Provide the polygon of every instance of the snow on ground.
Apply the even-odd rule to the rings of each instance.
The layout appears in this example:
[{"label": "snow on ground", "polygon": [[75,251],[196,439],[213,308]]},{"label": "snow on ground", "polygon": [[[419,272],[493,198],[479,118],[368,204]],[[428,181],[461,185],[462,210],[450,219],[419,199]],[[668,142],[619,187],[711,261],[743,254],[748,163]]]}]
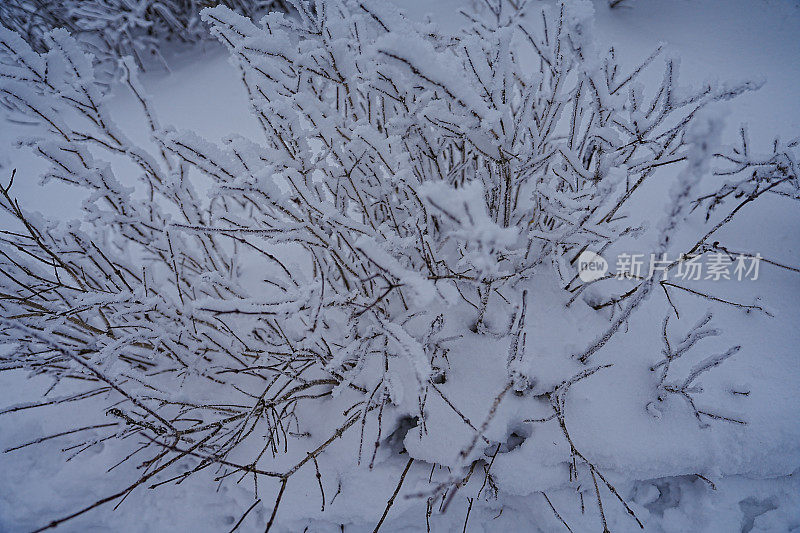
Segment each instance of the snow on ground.
[{"label": "snow on ground", "polygon": [[[742,352],[726,363],[726,371],[704,381],[708,390],[750,390],[749,396],[725,401],[725,412],[748,420],[747,430],[730,425],[713,432],[702,432],[690,412],[667,424],[636,411],[633,399],[648,393],[629,386],[652,360],[654,336],[621,335],[609,347],[629,353],[624,371],[605,379],[602,373],[574,388],[569,421],[576,444],[592,442],[591,448],[614,452],[590,458],[602,468],[648,480],[619,487],[646,525],[646,531],[789,531],[800,528],[800,424],[796,421],[800,409],[797,319],[800,315],[800,275],[763,265],[760,279],[751,287],[732,281],[697,286],[731,300],[759,293],[775,319],[724,307],[713,309],[726,334],[725,339],[708,341],[711,349],[725,350],[732,344],[742,344]],[[800,2],[772,0],[629,0],[629,7],[610,10],[600,1],[595,2],[597,34],[605,43],[613,43],[620,57],[632,66],[662,41],[681,58],[682,83],[697,85],[708,79],[735,81],[747,78],[765,81],[763,89],[743,96],[727,108],[727,140],[747,121],[753,142],[767,150],[773,136],[800,135]],[[66,436],[50,447],[32,446],[0,456],[0,531],[26,531],[120,489],[109,482],[105,471],[121,459],[118,451],[105,446],[65,462],[72,439]],[[232,132],[247,136],[259,136],[236,72],[221,49],[211,45],[200,55],[175,55],[170,73],[154,71],[142,77],[162,121],[216,140]],[[225,531],[252,503],[251,479],[220,485],[219,493],[209,490],[209,479],[198,474],[177,487],[138,488],[116,508],[106,506],[58,528],[64,531]],[[396,464],[379,463],[373,473],[355,469],[343,479],[325,479],[328,499],[343,488],[324,516],[315,512],[320,503],[313,471],[303,473],[308,479],[286,494],[279,526],[288,531],[340,531],[371,531],[396,483]],[[545,456],[547,432],[536,432],[518,451],[536,465],[541,478],[534,479],[499,458],[493,469],[501,485],[514,493],[506,501],[510,510],[496,518],[488,507],[474,510],[468,531],[558,531],[562,526],[534,491],[550,489],[564,519],[596,530],[596,522],[582,521],[578,506],[558,502],[564,473],[557,469],[562,458]],[[719,239],[732,249],[746,249],[785,263],[796,263],[800,253],[800,214],[787,201],[772,199],[744,214]],[[9,147],[20,128],[7,122],[0,131],[0,177],[18,167],[17,195],[32,208],[69,217],[77,212],[82,196],[56,183],[43,190],[36,185],[41,164],[23,151]],[[46,408],[31,416],[25,410],[0,417],[0,450],[73,426],[64,420],[65,407]],[[35,400],[50,384],[43,379],[21,381],[19,375],[0,374],[0,408]],[[452,29],[458,22],[459,0],[396,0],[401,7],[419,19],[429,12],[435,22]],[[424,521],[417,507],[400,497],[385,530],[417,530]],[[134,138],[145,139],[135,100],[126,96],[114,96],[114,105]],[[668,304],[654,299],[630,326],[631,331],[658,331]],[[244,531],[260,531],[269,514],[277,484],[259,486],[263,500],[242,526]],[[431,517],[432,531],[461,530],[467,501],[455,504],[448,515]],[[678,336],[706,312],[689,294],[674,296],[694,313],[673,325]],[[590,397],[607,394],[618,409],[593,410]],[[460,405],[475,404],[475,419],[486,401],[465,392]],[[622,519],[609,525],[613,532],[638,530],[633,522]],[[665,193],[656,182],[649,194],[656,206]],[[431,458],[446,462],[448,450],[430,449]],[[497,417],[511,417],[515,402],[506,402]],[[103,422],[103,414],[84,413],[86,424]],[[471,378],[477,390],[491,378],[478,373]],[[302,521],[306,516],[318,516],[321,521]],[[697,471],[685,471],[686,463],[696,465]]]}]

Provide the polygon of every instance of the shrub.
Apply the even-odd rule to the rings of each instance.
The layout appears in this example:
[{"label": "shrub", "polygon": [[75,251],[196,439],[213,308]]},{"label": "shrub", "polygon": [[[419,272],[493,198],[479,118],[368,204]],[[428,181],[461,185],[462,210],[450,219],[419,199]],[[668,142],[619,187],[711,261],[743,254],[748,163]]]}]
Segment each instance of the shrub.
[{"label": "shrub", "polygon": [[[223,6],[202,13],[238,66],[264,139],[233,136],[219,144],[159,125],[127,60],[124,81],[139,101],[153,133],[153,146],[136,146],[115,124],[94,83],[90,62],[64,30],[46,34],[47,52],[38,55],[15,33],[3,29],[0,94],[7,105],[42,127],[33,149],[53,164],[47,175],[88,190],[84,223],[53,223],[25,211],[13,200],[11,183],[3,189],[3,208],[16,219],[0,253],[3,340],[16,346],[2,367],[53,376],[57,383],[80,379],[81,389],[56,401],[103,401],[112,421],[92,440],[122,444],[144,437],[144,473],[121,492],[77,512],[120,497],[191,456],[197,465],[171,479],[181,480],[210,466],[247,476],[277,492],[267,529],[280,519],[279,504],[298,473],[315,469],[324,511],[341,472],[385,464],[399,481],[377,526],[381,526],[393,506],[426,502],[427,521],[471,483],[483,497],[524,494],[509,472],[520,471],[560,521],[566,522],[536,479],[544,472],[562,472],[559,483],[598,503],[599,522],[621,509],[639,523],[635,511],[592,457],[613,450],[586,450],[572,437],[570,391],[579,383],[625,368],[626,354],[605,348],[658,287],[666,294],[688,288],[661,280],[661,271],[622,281],[608,275],[584,283],[575,263],[581,252],[623,250],[673,254],[668,271],[719,246],[712,238],[743,206],[770,192],[797,197],[796,143],[777,143],[766,157],[752,155],[743,130],[741,147],[717,154],[722,166],[712,167],[722,126],[712,105],[754,88],[752,84],[679,91],[676,64],[667,58],[661,84],[649,91],[638,79],[658,63],[659,50],[627,74],[592,42],[589,6],[581,3],[542,11],[505,1],[465,15],[472,21],[462,33],[449,36],[432,25],[413,23],[385,3],[327,1],[310,8],[296,1],[297,19],[273,12],[259,25]],[[696,358],[698,341],[719,333],[707,315],[676,343],[664,322],[663,349],[647,372],[620,374],[649,391],[634,408],[657,417],[666,409],[687,410],[707,432],[724,423],[746,423],[699,402],[696,381],[737,352],[737,348],[699,360],[683,378],[670,365],[679,358]],[[634,207],[643,185],[674,170],[675,183],[653,225]],[[685,216],[705,205],[710,225],[685,244]],[[728,180],[701,196],[698,181],[716,172]],[[407,476],[413,477],[417,498],[395,499]],[[695,296],[752,311],[764,310],[695,291]]]},{"label": "shrub", "polygon": [[[61,2],[46,2],[38,0],[9,0],[0,4],[0,22],[18,33],[39,53],[47,50],[47,33],[54,29],[64,28],[85,45],[101,60],[112,61],[131,54],[141,66],[149,63],[148,58],[152,56],[160,57],[159,45],[168,40],[196,42],[208,36],[199,18],[200,10],[214,3],[204,0],[100,0],[96,1],[68,0]],[[248,17],[254,18],[273,9],[286,9],[281,0],[224,0],[220,3]]]}]

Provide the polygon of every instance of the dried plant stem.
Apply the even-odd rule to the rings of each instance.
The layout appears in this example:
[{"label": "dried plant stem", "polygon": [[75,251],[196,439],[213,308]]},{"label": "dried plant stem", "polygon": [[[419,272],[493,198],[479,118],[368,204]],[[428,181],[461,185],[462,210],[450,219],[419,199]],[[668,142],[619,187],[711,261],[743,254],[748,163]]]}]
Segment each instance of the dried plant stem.
[{"label": "dried plant stem", "polygon": [[414,460],[414,459],[410,457],[401,475],[397,485],[394,491],[389,499],[381,517],[373,531],[373,533],[377,533],[385,520],[396,498],[400,491],[406,476]]}]

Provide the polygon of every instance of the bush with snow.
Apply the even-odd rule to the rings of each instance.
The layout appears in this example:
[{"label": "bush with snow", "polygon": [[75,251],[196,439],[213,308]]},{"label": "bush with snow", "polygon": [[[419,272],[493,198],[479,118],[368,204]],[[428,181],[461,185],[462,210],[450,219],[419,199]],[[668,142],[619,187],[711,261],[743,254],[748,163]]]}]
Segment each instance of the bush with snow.
[{"label": "bush with snow", "polygon": [[[116,57],[132,55],[140,65],[146,64],[150,56],[160,56],[159,47],[165,40],[175,40],[183,42],[196,42],[207,37],[207,32],[200,19],[200,10],[216,3],[202,0],[70,0],[55,2],[43,2],[36,0],[6,0],[0,4],[0,23],[17,32],[38,52],[47,51],[47,35],[52,29],[64,28],[91,50],[101,60],[114,61]],[[274,9],[286,9],[281,0],[223,0],[219,3],[249,17],[255,17]]]},{"label": "bush with snow", "polygon": [[[466,517],[445,512],[454,500],[475,520],[524,516],[530,494],[560,527],[637,527],[648,508],[630,500],[635,481],[684,474],[705,480],[711,466],[655,449],[647,470],[626,464],[626,444],[604,449],[591,413],[611,411],[644,432],[660,424],[689,432],[748,431],[726,397],[746,396],[747,390],[707,391],[699,383],[740,349],[732,343],[718,354],[703,349],[703,339],[721,334],[710,313],[689,327],[678,322],[671,295],[693,290],[662,278],[691,260],[719,249],[714,236],[741,208],[769,192],[797,198],[796,143],[775,142],[770,153],[754,156],[743,129],[740,147],[720,149],[721,119],[715,104],[756,88],[753,84],[689,90],[679,85],[676,61],[663,60],[663,83],[651,88],[639,81],[640,74],[659,65],[659,50],[629,73],[594,46],[588,4],[568,3],[553,9],[507,1],[464,13],[472,21],[463,32],[451,36],[430,23],[414,23],[385,3],[326,0],[312,8],[295,1],[296,17],[273,12],[257,24],[223,6],[205,10],[202,15],[238,67],[264,138],[229,137],[223,144],[160,125],[127,59],[123,81],[139,101],[152,133],[152,145],[136,145],[116,126],[97,87],[90,62],[66,31],[49,32],[41,55],[10,30],[1,30],[0,98],[16,115],[38,123],[40,136],[26,141],[52,165],[46,176],[87,189],[84,221],[53,223],[17,205],[11,183],[2,190],[2,208],[16,220],[1,237],[2,341],[15,347],[2,359],[2,369],[50,375],[67,393],[41,402],[82,402],[104,411],[109,422],[74,428],[88,433],[87,448],[104,443],[143,467],[123,489],[77,514],[161,480],[177,482],[212,470],[223,483],[247,480],[263,501],[265,524],[292,528],[315,519],[337,524],[364,494],[353,472],[374,472],[396,489],[374,518],[379,527],[399,515],[414,527],[462,525]],[[662,269],[624,280],[609,274],[584,283],[575,260],[586,250],[612,258],[611,252],[640,252],[673,258]],[[673,307],[646,355],[609,349],[649,298],[666,298]],[[636,206],[644,183],[676,178],[658,210]],[[702,301],[762,314],[762,305],[733,302],[695,291]],[[322,502],[288,508],[285,501],[314,490]],[[683,223],[699,207],[708,211],[706,228]],[[619,388],[592,387],[600,375]],[[704,189],[700,179],[723,180]]]}]

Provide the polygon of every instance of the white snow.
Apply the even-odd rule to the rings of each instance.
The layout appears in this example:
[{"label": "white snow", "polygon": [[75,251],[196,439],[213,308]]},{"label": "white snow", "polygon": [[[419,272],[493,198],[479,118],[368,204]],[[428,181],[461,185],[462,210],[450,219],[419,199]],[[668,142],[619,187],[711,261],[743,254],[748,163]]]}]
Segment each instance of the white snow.
[{"label": "white snow", "polygon": [[[576,531],[602,531],[590,470],[580,463],[579,481],[572,481],[570,446],[579,449],[625,500],[648,532],[794,531],[800,529],[800,384],[799,274],[762,262],[758,281],[701,281],[691,287],[722,299],[767,307],[770,314],[719,305],[675,289],[669,296],[682,313],[670,319],[667,334],[674,352],[692,327],[713,311],[711,326],[723,332],[697,340],[703,355],[675,358],[663,383],[692,389],[697,407],[747,424],[712,421],[713,429],[699,423],[684,397],[660,387],[663,318],[672,311],[659,286],[586,367],[574,358],[614,320],[608,307],[598,313],[583,303],[595,297],[592,286],[568,308],[567,279],[542,273],[519,283],[528,291],[524,358],[513,368],[528,379],[528,396],[507,389],[508,338],[498,339],[474,327],[475,313],[447,283],[428,279],[396,258],[407,241],[378,241],[366,235],[349,243],[408,293],[429,320],[447,309],[447,323],[437,332],[411,312],[396,322],[377,321],[391,335],[390,348],[405,354],[375,394],[369,418],[300,403],[297,412],[305,445],[258,467],[279,471],[302,460],[354,415],[357,419],[319,459],[324,506],[313,464],[289,478],[274,531],[373,531],[410,456],[415,460],[383,526],[384,531],[426,531],[426,499],[437,484],[463,478],[472,459],[491,461],[492,484],[486,483],[482,462],[442,514],[438,499],[429,518],[430,531],[461,531],[468,516],[466,531],[567,531],[558,515]],[[604,0],[594,0],[596,49],[611,43],[628,71],[661,43],[680,61],[680,85],[700,86],[707,79],[764,81],[763,88],[740,96],[689,132],[700,162],[659,181],[649,182],[632,213],[645,212],[655,225],[654,250],[669,252],[705,233],[699,210],[683,228],[674,227],[687,211],[664,212],[669,200],[716,188],[698,177],[709,169],[700,161],[720,143],[737,143],[739,124],[747,122],[753,153],[770,153],[774,136],[786,140],[800,135],[800,3],[786,0],[631,0],[611,11]],[[282,180],[303,180],[299,171],[247,176],[242,163],[216,144],[236,134],[241,149],[265,137],[250,109],[239,71],[217,46],[169,54],[170,72],[154,70],[140,77],[163,126],[175,126],[169,137],[216,154],[232,187],[271,184],[275,198],[291,207]],[[107,471],[138,447],[132,439],[122,448],[107,440],[76,456],[80,444],[104,433],[94,429],[0,454],[0,531],[30,531],[122,489],[141,474],[133,460]],[[253,474],[225,476],[225,468],[210,467],[180,482],[147,487],[200,465],[197,456],[179,460],[170,476],[155,477],[126,496],[57,527],[63,531],[229,531],[256,500],[239,531],[264,531],[280,486],[278,479],[259,476],[256,496]],[[15,370],[0,373],[0,451],[77,427],[117,422],[104,404],[70,402],[28,410],[54,384],[49,378]],[[490,218],[482,201],[484,188],[478,181],[457,190],[437,181],[421,188],[427,208],[443,211],[442,224],[454,217],[452,237],[480,245],[463,251],[464,264],[479,266],[485,279],[505,274],[497,255],[524,250],[516,230]],[[748,207],[714,238],[734,250],[746,250],[796,267],[800,261],[800,209],[786,198],[772,197]],[[37,184],[46,167],[13,139],[34,134],[31,127],[6,120],[0,130],[0,184],[17,168],[14,191],[24,206],[67,221],[78,214],[86,195],[60,183]],[[421,66],[432,87],[452,86],[461,109],[445,111],[419,102],[420,110],[458,118],[478,151],[496,152],[503,142],[487,133],[507,118],[488,108],[482,96],[459,84],[453,58],[444,55]],[[264,288],[264,293],[195,301],[182,310],[266,312],[297,317],[297,329],[285,333],[299,344],[314,331],[315,309],[295,306],[297,295]],[[383,360],[352,368],[360,351],[379,349],[367,342],[342,346],[325,368],[345,376],[332,395],[345,407],[368,398],[355,390],[383,372]],[[456,14],[468,1],[395,1],[414,20],[454,31],[464,20]],[[118,89],[110,102],[121,129],[135,142],[155,147],[135,97]],[[641,530],[598,475],[599,488],[610,532]],[[431,57],[431,44],[395,36],[377,42],[376,51],[394,57]],[[431,364],[431,350],[446,351],[456,337],[459,349],[447,352],[446,382],[427,389],[424,406],[426,429],[409,419],[420,414],[419,394],[440,368]],[[586,198],[568,196],[543,184],[543,197],[554,204],[581,206]],[[61,383],[43,399],[62,400],[85,390],[81,383]],[[248,460],[259,451],[266,438],[225,457],[233,463]],[[218,403],[241,398],[211,384],[202,394]],[[310,283],[296,291],[312,303],[325,289]],[[489,332],[505,329],[506,315],[484,317]],[[560,389],[563,379],[589,369],[592,375]],[[290,243],[283,251],[290,265],[303,259]],[[388,400],[379,428],[374,415],[383,394]],[[197,189],[214,192],[221,184],[198,180]],[[551,402],[563,401],[563,418],[553,418]],[[575,25],[592,16],[585,8],[568,22]],[[313,279],[308,264],[297,268],[299,279]],[[171,389],[171,401],[199,400]],[[294,47],[275,38],[275,50],[291,53]],[[564,398],[533,396],[563,389]],[[654,71],[644,82],[658,84],[662,73]],[[303,149],[321,160],[321,145]],[[413,179],[409,171],[392,176],[396,182]],[[616,187],[624,187],[625,173],[612,176]],[[337,218],[337,211],[320,204],[324,216]],[[570,237],[539,232],[542,240]],[[230,221],[214,221],[208,225],[231,228]],[[242,266],[250,278],[267,276]],[[385,5],[386,23],[397,15]],[[575,159],[565,143],[564,160]]]}]

